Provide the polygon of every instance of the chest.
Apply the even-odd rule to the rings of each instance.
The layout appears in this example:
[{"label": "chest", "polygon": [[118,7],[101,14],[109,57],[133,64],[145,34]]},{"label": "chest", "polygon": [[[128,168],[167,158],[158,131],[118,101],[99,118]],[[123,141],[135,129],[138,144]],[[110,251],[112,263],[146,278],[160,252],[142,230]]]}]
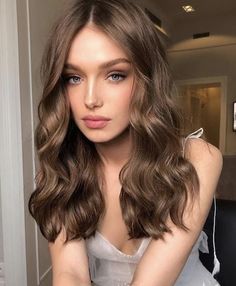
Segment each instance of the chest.
[{"label": "chest", "polygon": [[101,220],[100,220],[98,228],[98,232],[112,245],[120,251],[126,254],[131,255],[136,252],[141,244],[142,240],[140,239],[129,239],[128,231],[123,219],[122,214],[119,197],[121,189],[120,183],[118,179],[110,177],[107,181],[106,185],[103,189],[103,193],[105,201],[105,213]]}]

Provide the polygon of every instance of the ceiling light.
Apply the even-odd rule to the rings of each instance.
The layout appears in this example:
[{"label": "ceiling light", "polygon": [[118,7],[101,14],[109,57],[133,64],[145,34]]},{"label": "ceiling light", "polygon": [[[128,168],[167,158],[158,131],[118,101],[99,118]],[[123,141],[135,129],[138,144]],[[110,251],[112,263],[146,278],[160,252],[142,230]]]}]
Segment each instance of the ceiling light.
[{"label": "ceiling light", "polygon": [[190,13],[195,11],[195,9],[190,5],[186,5],[181,7],[186,11],[184,12]]}]

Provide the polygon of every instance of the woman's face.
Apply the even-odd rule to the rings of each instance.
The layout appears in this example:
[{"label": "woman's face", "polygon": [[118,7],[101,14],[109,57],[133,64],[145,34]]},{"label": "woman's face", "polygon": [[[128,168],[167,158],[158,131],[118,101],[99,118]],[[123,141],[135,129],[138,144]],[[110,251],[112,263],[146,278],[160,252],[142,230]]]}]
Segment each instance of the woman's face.
[{"label": "woman's face", "polygon": [[103,143],[111,141],[125,134],[129,125],[129,109],[134,83],[134,71],[128,58],[122,49],[109,37],[95,26],[88,25],[79,32],[72,43],[64,69],[63,75],[65,80],[70,104],[74,119],[78,127],[85,136],[91,141],[95,143]]}]

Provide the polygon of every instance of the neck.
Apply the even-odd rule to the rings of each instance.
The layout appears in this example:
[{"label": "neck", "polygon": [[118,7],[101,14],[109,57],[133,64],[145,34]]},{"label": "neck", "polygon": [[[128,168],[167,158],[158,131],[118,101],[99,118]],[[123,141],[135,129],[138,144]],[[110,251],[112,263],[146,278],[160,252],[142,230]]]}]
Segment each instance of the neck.
[{"label": "neck", "polygon": [[98,153],[101,158],[102,161],[105,168],[109,167],[119,168],[121,169],[128,160],[130,156],[131,150],[131,140],[128,128],[126,131],[117,138],[111,141],[103,143],[98,143],[95,145]]}]

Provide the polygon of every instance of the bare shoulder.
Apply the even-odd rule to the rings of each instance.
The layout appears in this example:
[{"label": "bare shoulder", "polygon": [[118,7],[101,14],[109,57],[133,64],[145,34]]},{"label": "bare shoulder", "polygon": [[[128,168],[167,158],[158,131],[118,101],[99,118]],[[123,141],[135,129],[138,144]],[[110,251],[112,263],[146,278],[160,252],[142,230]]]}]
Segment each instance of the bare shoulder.
[{"label": "bare shoulder", "polygon": [[210,166],[215,168],[221,170],[223,161],[222,159],[222,155],[219,149],[213,145],[200,138],[198,139],[189,139],[187,140],[185,149],[186,151],[186,157],[194,166],[197,165]]},{"label": "bare shoulder", "polygon": [[195,168],[197,172],[199,179],[200,183],[200,187],[204,186],[207,188],[204,188],[206,191],[213,192],[216,187],[221,171],[223,162],[222,157],[220,150],[211,144],[202,139],[188,139],[185,147],[186,153],[186,157],[192,164]]}]

